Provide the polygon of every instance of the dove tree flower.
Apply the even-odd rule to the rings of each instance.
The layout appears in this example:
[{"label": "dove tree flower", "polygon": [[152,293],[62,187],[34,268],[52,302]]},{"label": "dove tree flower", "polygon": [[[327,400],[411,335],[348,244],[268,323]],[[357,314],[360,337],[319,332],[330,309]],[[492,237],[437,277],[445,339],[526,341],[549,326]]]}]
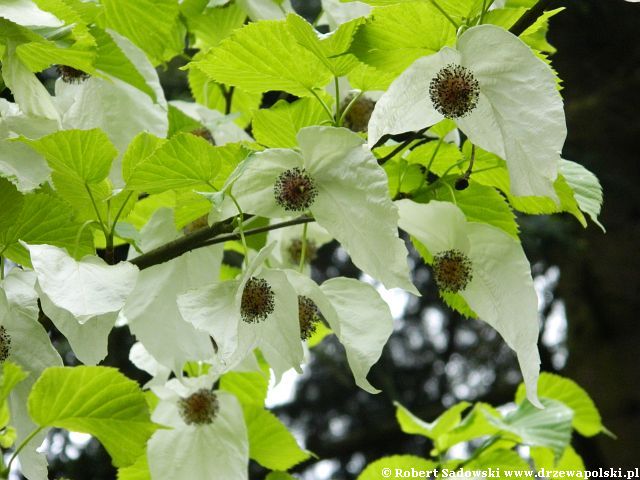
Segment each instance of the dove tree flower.
[{"label": "dove tree flower", "polygon": [[422,129],[447,118],[452,119],[472,143],[503,158],[507,162],[513,195],[522,196],[545,196],[557,199],[553,184],[557,176],[561,150],[566,136],[566,126],[562,100],[557,88],[555,75],[549,66],[536,56],[524,42],[502,28],[491,25],[480,25],[469,29],[458,38],[456,48],[445,47],[436,54],[419,58],[396,79],[376,105],[369,124],[369,145],[374,146],[384,134],[394,134]]},{"label": "dove tree flower", "polygon": [[460,294],[478,316],[498,331],[509,346],[516,352],[527,390],[527,397],[535,406],[541,406],[537,396],[537,382],[539,374],[540,359],[537,347],[539,328],[537,295],[534,288],[528,261],[519,243],[503,231],[486,224],[467,221],[461,210],[451,203],[435,201],[425,204],[419,204],[409,200],[396,201],[400,214],[400,227],[423,244],[433,256],[433,267],[435,281],[441,291]]},{"label": "dove tree flower", "polygon": [[346,249],[356,266],[384,283],[387,288],[399,287],[413,293],[418,293],[409,278],[406,248],[397,231],[397,210],[389,197],[386,174],[358,135],[344,128],[322,127],[309,127],[301,129],[297,136],[300,152],[289,149],[271,149],[255,154],[238,167],[243,171],[232,187],[232,193],[244,212],[271,218],[278,218],[298,213],[310,212],[318,223]]},{"label": "dove tree flower", "polygon": [[297,297],[284,272],[264,267],[263,263],[270,254],[275,244],[270,244],[261,250],[241,276],[235,280],[211,284],[190,290],[178,297],[178,308],[183,318],[200,330],[207,332],[214,340],[217,350],[217,359],[228,369],[240,362],[256,348],[260,348],[266,359],[274,371],[277,379],[286,371],[293,367],[299,370],[303,357],[303,351],[299,336],[298,309]]},{"label": "dove tree flower", "polygon": [[238,401],[232,394],[222,391],[213,391],[212,386],[215,379],[208,376],[169,380],[165,385],[152,387],[152,391],[161,399],[152,415],[153,421],[171,428],[158,430],[149,440],[147,454],[151,478],[161,480],[188,480],[200,478],[248,479],[249,444],[247,431],[242,410]]}]

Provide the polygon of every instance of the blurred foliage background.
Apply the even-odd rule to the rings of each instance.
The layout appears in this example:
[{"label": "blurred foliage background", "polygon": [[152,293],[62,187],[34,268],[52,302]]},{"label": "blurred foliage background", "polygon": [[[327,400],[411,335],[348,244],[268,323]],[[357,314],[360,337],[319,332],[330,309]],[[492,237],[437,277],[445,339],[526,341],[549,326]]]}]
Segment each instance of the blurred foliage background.
[{"label": "blurred foliage background", "polygon": [[[588,467],[636,467],[640,461],[640,382],[638,311],[640,307],[640,156],[637,145],[640,134],[640,6],[620,0],[582,0],[569,2],[554,2],[550,7],[565,6],[566,10],[552,20],[548,39],[558,50],[552,62],[563,80],[569,136],[564,149],[565,157],[583,164],[600,178],[605,197],[601,220],[607,229],[606,235],[593,225],[584,231],[573,218],[556,216],[521,219],[524,246],[533,267],[535,281],[541,300],[542,327],[541,346],[543,371],[555,371],[576,381],[588,391],[601,411],[605,425],[618,436],[617,441],[602,435],[593,439],[574,438],[574,444]],[[292,400],[273,409],[293,429],[300,440],[320,458],[295,468],[305,480],[353,480],[366,464],[383,455],[407,453],[427,455],[431,447],[424,438],[403,434],[396,424],[392,402],[396,399],[420,417],[430,421],[458,400],[483,401],[498,405],[511,401],[520,380],[515,357],[493,330],[480,322],[463,319],[442,305],[427,267],[414,255],[414,280],[424,295],[419,299],[392,294],[397,328],[369,378],[383,393],[373,397],[354,386],[341,345],[329,337],[311,352],[310,362],[296,384]],[[50,435],[51,478],[114,480],[116,473],[98,442],[83,443],[61,431]],[[335,244],[322,248],[314,265],[314,275],[317,281],[338,275],[359,276],[359,272]],[[112,331],[107,364],[117,366],[142,382],[146,378],[128,362],[128,350],[133,340],[125,327]],[[185,60],[178,60],[161,73],[168,98],[189,98],[184,72],[178,70]],[[301,0],[293,2],[302,14],[314,19],[320,0]],[[252,464],[252,478],[263,479],[266,472]],[[71,353],[66,360],[74,363]]]}]

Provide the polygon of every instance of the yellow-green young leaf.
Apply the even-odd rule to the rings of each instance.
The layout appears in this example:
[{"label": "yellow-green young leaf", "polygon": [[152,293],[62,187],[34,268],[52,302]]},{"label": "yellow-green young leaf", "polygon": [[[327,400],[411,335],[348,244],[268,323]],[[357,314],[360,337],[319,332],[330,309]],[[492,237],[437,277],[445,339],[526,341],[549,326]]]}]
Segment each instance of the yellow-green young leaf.
[{"label": "yellow-green young leaf", "polygon": [[169,121],[169,129],[167,137],[170,138],[178,133],[189,133],[204,128],[202,124],[193,118],[184,113],[183,111],[173,105],[169,105],[168,117]]},{"label": "yellow-green young leaf", "polygon": [[93,26],[90,30],[91,34],[96,38],[97,46],[95,65],[96,69],[119,79],[137,88],[150,96],[155,101],[156,95],[152,88],[148,85],[145,79],[128,57],[124,53],[113,39],[111,35],[98,27]]},{"label": "yellow-green young leaf", "polygon": [[16,53],[27,68],[34,72],[39,72],[54,64],[66,65],[91,74],[96,74],[94,64],[96,53],[94,49],[90,50],[82,50],[74,48],[64,48],[60,47],[51,41],[43,41],[41,42],[32,42],[20,45],[16,49]]},{"label": "yellow-green young leaf", "polygon": [[20,366],[9,361],[5,361],[2,366],[2,376],[0,379],[0,404],[4,403],[7,399],[10,393],[16,385],[25,379],[29,375]]},{"label": "yellow-green young leaf", "polygon": [[[220,84],[215,82],[198,68],[191,68],[188,72],[188,79],[191,92],[196,102],[206,106],[212,110],[216,110],[222,113],[226,113],[227,103],[223,89],[228,92],[228,87],[224,87]],[[254,111],[259,109],[262,97],[262,93],[249,93],[235,86],[231,100],[231,108],[229,113],[236,115],[235,123],[243,128],[249,124],[253,116]],[[203,57],[203,53],[198,53],[194,58],[194,62]]]},{"label": "yellow-green young leaf", "polygon": [[[482,454],[464,466],[465,471],[474,469],[487,471],[491,468],[494,474],[501,471],[520,471],[520,475],[514,474],[514,476],[524,476],[524,472],[529,472],[530,468],[528,464],[523,458],[519,456],[517,452],[506,447],[494,449]],[[499,478],[503,478],[501,474]]]},{"label": "yellow-green young leaf", "polygon": [[318,35],[310,23],[300,16],[296,14],[291,14],[287,16],[287,23],[290,31],[294,36],[298,43],[310,51],[337,77],[346,75],[360,62],[351,54],[347,52],[353,40],[354,33],[360,25],[364,22],[364,18],[357,18],[351,21],[344,23],[328,36],[322,39]]},{"label": "yellow-green young leaf", "polygon": [[487,420],[487,416],[500,417],[500,413],[489,404],[478,402],[473,407],[465,416],[463,420],[454,428],[447,433],[439,437],[438,446],[439,451],[445,451],[454,445],[481,437],[487,435],[492,435],[499,429]]},{"label": "yellow-green young leaf", "polygon": [[545,408],[540,410],[527,401],[520,404],[517,410],[513,412],[503,419],[487,416],[488,420],[501,430],[515,435],[523,444],[531,446],[542,446],[552,449],[557,459],[561,456],[571,439],[573,411],[562,402],[542,397],[539,399]]},{"label": "yellow-green young leaf", "polygon": [[423,185],[425,180],[425,176],[420,166],[415,164],[409,164],[406,160],[397,156],[386,162],[383,167],[387,174],[390,194],[393,199],[400,193],[412,193]]},{"label": "yellow-green young leaf", "polygon": [[67,130],[56,132],[36,140],[21,139],[45,157],[49,165],[55,174],[73,177],[90,184],[101,182],[108,176],[112,161],[118,153],[106,134],[98,128],[89,130]]},{"label": "yellow-green young leaf", "polygon": [[413,414],[398,402],[394,402],[396,409],[396,418],[402,431],[409,434],[415,434],[424,436],[433,440],[437,440],[440,436],[445,434],[460,424],[462,412],[468,408],[471,404],[467,402],[461,402],[448,409],[434,421],[430,423],[422,421]]},{"label": "yellow-green young leaf", "polygon": [[5,230],[13,225],[20,213],[24,202],[24,197],[13,184],[4,178],[0,178],[0,205],[2,209],[2,213],[0,216],[0,232]]},{"label": "yellow-green young leaf", "polygon": [[295,37],[289,32],[286,22],[269,20],[252,23],[233,33],[231,37],[225,40],[209,52],[201,60],[191,64],[191,68],[198,68],[215,81],[240,88],[251,93],[262,93],[272,90],[283,90],[298,96],[312,96],[312,89],[324,87],[330,81],[331,73],[317,57],[296,42]]},{"label": "yellow-green young leaf", "polygon": [[308,348],[312,348],[321,343],[324,338],[333,333],[333,331],[329,328],[321,321],[317,326],[315,331],[312,335],[307,341]]},{"label": "yellow-green young leaf", "polygon": [[347,78],[353,88],[364,92],[369,91],[386,90],[393,81],[396,75],[361,62],[348,73]]},{"label": "yellow-green young leaf", "polygon": [[602,188],[597,177],[591,172],[581,165],[571,161],[565,160],[561,160],[560,165],[560,171],[570,189],[573,191],[573,195],[580,209],[588,215],[604,232],[605,228],[598,220],[603,199]]},{"label": "yellow-green young leaf", "polygon": [[118,469],[117,476],[117,480],[151,480],[146,453],[145,453],[139,457],[134,464],[127,467]]},{"label": "yellow-green young leaf", "polygon": [[463,211],[468,221],[490,224],[504,231],[514,238],[519,241],[519,228],[514,214],[506,200],[496,189],[476,183],[472,180],[467,188],[463,190],[455,190],[454,185],[458,177],[448,176],[439,181],[435,188],[429,188],[417,194],[414,199],[421,201],[430,200],[437,200],[453,202]]},{"label": "yellow-green young leaf", "polygon": [[301,128],[314,125],[319,125],[328,119],[327,113],[315,98],[303,98],[291,103],[281,100],[268,109],[258,110],[255,114],[253,122],[253,133],[257,141],[263,145],[274,148],[293,148],[297,146],[296,136]]},{"label": "yellow-green young leaf", "polygon": [[158,148],[144,160],[136,164],[131,173],[126,189],[157,193],[172,189],[191,188],[209,191],[213,189],[221,188],[228,175],[240,162],[246,155],[246,151],[239,144],[229,144],[224,146],[214,147],[204,139],[191,134],[182,133],[175,136]]},{"label": "yellow-green young leaf", "polygon": [[130,143],[123,157],[122,166],[123,179],[128,182],[132,172],[138,164],[142,162],[152,154],[167,141],[146,132],[140,132]]},{"label": "yellow-green young leaf", "polygon": [[253,405],[243,405],[243,410],[248,431],[250,447],[250,458],[258,462],[263,466],[272,470],[287,470],[297,464],[309,458],[310,454],[299,447],[293,436],[275,415],[261,407]]},{"label": "yellow-green young leaf", "polygon": [[[601,432],[605,431],[600,415],[594,403],[586,391],[573,381],[551,373],[543,372],[540,376],[538,383],[538,396],[548,398],[562,402],[573,411],[573,415],[572,426],[581,434],[588,437],[593,436]],[[516,402],[520,403],[526,398],[524,385],[520,384],[516,394]]]},{"label": "yellow-green young leaf", "polygon": [[[425,459],[424,458],[411,455],[395,455],[381,458],[369,464],[357,478],[357,480],[381,480],[381,478],[401,478],[396,475],[396,470],[406,471],[410,471],[414,470],[421,473],[415,478],[429,478],[435,475],[433,471],[439,464]],[[388,477],[385,473],[389,473]]]},{"label": "yellow-green young leaf", "polygon": [[[530,450],[531,457],[535,464],[536,470],[540,470],[543,468],[548,471],[554,470],[559,471],[584,471],[585,469],[584,463],[582,459],[569,444],[558,461],[554,456],[554,452],[549,449],[544,447],[537,447]],[[549,478],[560,478],[560,474],[556,474],[559,476],[549,475]]]},{"label": "yellow-green young leaf", "polygon": [[262,408],[264,405],[268,390],[270,375],[269,365],[262,359],[260,361],[261,372],[231,372],[223,375],[220,381],[220,389],[233,393],[242,405],[251,405]]},{"label": "yellow-green young leaf", "polygon": [[285,472],[279,471],[273,471],[275,472],[270,472],[265,479],[266,480],[296,480],[296,478],[289,474]]},{"label": "yellow-green young leaf", "polygon": [[235,30],[242,27],[246,18],[246,14],[242,8],[234,3],[230,3],[223,8],[215,7],[206,8],[199,15],[195,15],[187,19],[190,32],[194,34],[196,38],[194,47],[203,50],[207,50],[218,45],[222,40],[226,38]]},{"label": "yellow-green young leaf", "polygon": [[52,195],[42,193],[26,195],[24,199],[24,205],[16,219],[10,227],[0,232],[0,250],[1,254],[21,265],[30,266],[31,264],[28,252],[17,240],[21,240],[29,244],[46,244],[66,248],[70,254],[77,258],[94,253],[93,242],[89,229],[83,228],[83,224],[73,219],[73,213],[67,203]]},{"label": "yellow-green young leaf", "polygon": [[170,60],[177,52],[167,51],[166,46],[174,43],[174,37],[179,10],[178,0],[137,0],[133,2],[129,0],[103,0],[104,23],[103,27],[113,29],[128,38],[148,55],[153,64],[157,64],[164,60]]},{"label": "yellow-green young leaf", "polygon": [[144,453],[147,440],[157,428],[151,421],[144,395],[138,384],[113,368],[78,366],[76,367],[52,367],[45,370],[33,387],[28,400],[29,413],[34,422],[41,427],[56,427],[90,434],[98,438],[110,455],[116,467],[125,467],[133,464]]},{"label": "yellow-green young leaf", "polygon": [[353,41],[350,51],[361,61],[382,70],[399,74],[418,58],[435,53],[444,46],[454,44],[456,37],[456,28],[429,2],[414,2],[401,4],[375,9],[366,24],[362,25],[357,32]]}]

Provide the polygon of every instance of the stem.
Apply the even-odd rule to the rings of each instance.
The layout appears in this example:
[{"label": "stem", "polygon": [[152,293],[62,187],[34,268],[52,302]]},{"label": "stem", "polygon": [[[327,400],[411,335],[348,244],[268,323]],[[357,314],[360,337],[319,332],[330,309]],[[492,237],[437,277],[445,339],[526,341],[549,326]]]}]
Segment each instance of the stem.
[{"label": "stem", "polygon": [[484,16],[486,12],[486,0],[483,0],[482,8],[478,23],[478,24],[482,24]]},{"label": "stem", "polygon": [[319,96],[313,89],[309,89],[309,90],[312,94],[321,104],[328,115],[332,124],[334,124],[335,120],[334,116],[331,110],[323,100]]},{"label": "stem", "polygon": [[108,235],[108,230],[105,224],[102,219],[98,208],[92,193],[87,183],[84,184],[89,196],[98,220],[102,230],[106,238]]},{"label": "stem", "polygon": [[127,196],[127,197],[116,214],[116,215],[111,226],[111,231],[113,232],[115,228],[115,226],[122,213],[123,212],[126,205],[129,201],[134,192],[132,190]]},{"label": "stem", "polygon": [[428,128],[428,126],[414,133],[416,134],[399,145],[391,152],[387,155],[377,160],[379,165],[383,165],[387,161],[403,150],[411,144],[416,139],[421,137]]},{"label": "stem", "polygon": [[513,35],[519,36],[532,25],[534,24],[537,19],[552,2],[552,0],[539,0],[536,4],[524,13],[518,20],[509,30]]},{"label": "stem", "polygon": [[301,253],[300,258],[299,269],[300,273],[302,273],[304,269],[307,245],[307,235],[308,223],[304,223],[303,230],[302,238]]},{"label": "stem", "polygon": [[335,92],[336,104],[334,125],[337,127],[341,127],[341,120],[342,118],[340,109],[341,107],[339,80],[337,76],[334,76],[334,82]]},{"label": "stem", "polygon": [[438,3],[434,0],[430,0],[430,3],[441,12],[454,27],[456,30],[460,27],[459,26],[446,12],[442,7],[438,5]]},{"label": "stem", "polygon": [[230,193],[226,193],[233,202],[237,209],[239,213],[239,217],[238,228],[241,240],[244,250],[244,262],[246,268],[249,264],[248,256],[248,252],[249,253],[244,232],[244,214],[240,206],[233,195]]},{"label": "stem", "polygon": [[29,442],[39,433],[45,428],[43,427],[38,427],[26,437],[13,453],[7,465],[6,470],[10,473],[11,466],[14,460]]},{"label": "stem", "polygon": [[435,150],[434,151],[432,155],[426,168],[425,177],[429,173],[436,156],[443,142],[443,138],[440,138]]},{"label": "stem", "polygon": [[363,91],[360,91],[349,103],[343,111],[338,121],[340,127],[342,125],[344,121],[344,120],[348,114],[351,109],[364,93]]},{"label": "stem", "polygon": [[[302,216],[295,219],[279,223],[247,230],[244,231],[244,237],[267,232],[269,231],[296,225],[305,224],[316,220],[310,217]],[[205,241],[196,248],[203,247],[240,239],[239,231],[238,233],[231,233],[219,235],[214,238]],[[132,263],[136,260],[135,258]]]},{"label": "stem", "polygon": [[233,97],[235,91],[235,87],[234,86],[230,86],[228,90],[227,89],[223,87],[223,95],[225,99],[225,115],[229,115],[231,113]]},{"label": "stem", "polygon": [[0,280],[3,280],[4,278],[4,257],[2,256],[0,256]]}]

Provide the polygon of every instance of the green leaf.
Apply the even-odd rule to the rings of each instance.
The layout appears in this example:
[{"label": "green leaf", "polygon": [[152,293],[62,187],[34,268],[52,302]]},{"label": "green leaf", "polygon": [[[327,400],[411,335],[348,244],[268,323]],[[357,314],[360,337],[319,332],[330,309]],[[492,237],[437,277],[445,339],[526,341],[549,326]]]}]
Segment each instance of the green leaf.
[{"label": "green leaf", "polygon": [[369,464],[357,478],[357,480],[380,480],[383,469],[389,469],[390,475],[385,478],[400,478],[396,473],[396,469],[411,472],[413,470],[423,473],[418,473],[416,478],[428,478],[435,476],[434,469],[438,467],[438,463],[424,459],[424,458],[411,455],[396,455],[381,458]]},{"label": "green leaf", "polygon": [[581,165],[571,161],[565,160],[561,160],[560,165],[560,171],[569,187],[573,190],[575,199],[578,205],[583,212],[587,213],[594,223],[596,223],[605,233],[605,229],[598,219],[603,199],[602,188],[597,177],[591,172]]},{"label": "green leaf", "polygon": [[0,232],[9,228],[14,224],[20,213],[24,202],[24,197],[11,182],[3,178],[0,178],[0,204],[2,207],[2,213],[0,216]]},{"label": "green leaf", "polygon": [[249,437],[250,447],[250,458],[256,461],[265,467],[274,470],[286,470],[309,458],[310,454],[299,447],[293,436],[275,415],[259,406],[244,404],[243,409]]},{"label": "green leaf", "polygon": [[273,21],[269,20],[252,23],[235,32],[231,37],[221,42],[219,46],[213,49],[200,60],[191,64],[191,68],[198,68],[215,81],[238,87],[250,93],[261,93],[272,90],[282,90],[298,96],[312,96],[312,89],[324,87],[330,81],[331,73],[317,57],[297,43],[294,36],[289,32],[285,21]]},{"label": "green leaf", "polygon": [[354,33],[364,20],[363,18],[357,18],[341,25],[327,37],[321,39],[310,23],[300,16],[296,14],[291,14],[287,16],[287,24],[291,33],[294,35],[298,43],[314,54],[336,77],[344,76],[350,72],[359,62],[353,55],[347,52],[353,40]]},{"label": "green leaf", "polygon": [[499,429],[486,419],[490,416],[499,417],[500,413],[488,404],[479,402],[474,405],[471,411],[468,412],[464,418],[459,424],[444,435],[441,435],[438,442],[438,447],[439,451],[445,451],[454,445],[496,433]]},{"label": "green leaf", "polygon": [[177,0],[137,0],[133,2],[126,0],[102,0],[104,16],[104,27],[113,29],[128,38],[146,53],[154,64],[172,58],[177,52],[172,49],[167,50],[167,44],[172,44],[179,11]]},{"label": "green leaf", "polygon": [[[81,221],[90,220],[106,219],[108,215],[108,209],[107,200],[112,196],[112,187],[107,178],[111,168],[111,164],[118,152],[102,129],[93,129],[91,130],[66,130],[57,132],[36,140],[21,139],[45,157],[48,164],[52,169],[52,178],[57,194],[75,208],[77,213],[76,218]],[[119,210],[119,205],[112,205],[115,211]]]},{"label": "green leaf", "polygon": [[137,88],[148,95],[155,101],[157,100],[156,94],[152,88],[148,85],[144,77],[132,62],[114,40],[110,34],[100,28],[93,26],[90,31],[97,41],[97,52],[95,62],[95,66],[97,70],[104,72],[129,84]]},{"label": "green leaf", "polygon": [[[529,472],[530,468],[528,464],[516,451],[503,448],[497,448],[484,453],[467,464],[464,468],[466,470],[481,470],[489,472],[492,468],[493,474],[503,472],[498,478],[508,478],[503,471],[513,471],[516,478],[526,476],[523,472]],[[520,475],[517,474],[518,470]]]},{"label": "green leaf", "polygon": [[[579,433],[587,437],[590,437],[605,431],[600,415],[594,403],[586,391],[573,381],[551,373],[543,372],[540,376],[538,383],[538,396],[559,401],[563,403],[573,411],[573,416],[572,425]],[[515,402],[520,404],[525,398],[525,389],[522,383],[517,390]]]},{"label": "green leaf", "polygon": [[25,379],[29,375],[20,366],[9,361],[5,361],[2,365],[2,376],[0,379],[0,404],[3,404],[7,399],[10,393],[16,385]]},{"label": "green leaf", "polygon": [[424,191],[414,197],[423,203],[425,199],[434,200],[448,201],[456,204],[464,213],[468,221],[490,224],[504,231],[514,238],[519,241],[519,228],[514,214],[506,200],[497,190],[471,181],[468,187],[463,190],[456,190],[453,185],[458,177],[448,177],[440,180],[437,184],[432,184],[435,188],[430,186]]},{"label": "green leaf", "polygon": [[178,133],[189,133],[199,129],[203,128],[203,124],[199,122],[186,114],[181,110],[173,105],[169,105],[168,117],[169,121],[169,130],[167,135],[168,139]]},{"label": "green leaf", "polygon": [[318,125],[327,120],[327,114],[319,102],[311,98],[303,98],[291,103],[281,100],[268,109],[260,109],[255,114],[253,122],[253,133],[257,141],[266,146],[274,148],[295,148],[297,144],[296,136],[301,128],[314,125]]},{"label": "green leaf", "polygon": [[90,130],[67,130],[56,132],[36,140],[21,139],[45,157],[54,174],[54,183],[56,174],[76,178],[85,183],[99,183],[108,177],[112,162],[118,153],[106,134],[100,128]]},{"label": "green leaf", "polygon": [[151,423],[149,413],[143,392],[135,381],[129,379],[114,368],[100,367],[76,366],[77,367],[52,367],[45,370],[33,387],[28,400],[29,413],[35,423],[42,427],[57,427],[90,434],[99,439],[111,456],[115,466],[122,467],[134,464],[145,451],[146,442],[157,427]]},{"label": "green leaf", "polygon": [[189,187],[208,191],[221,188],[230,172],[235,168],[246,155],[246,151],[239,144],[230,144],[215,147],[205,140],[194,135],[181,133],[175,136],[158,148],[144,160],[136,164],[127,183],[127,189],[143,191],[150,193],[157,193],[172,189],[187,188]]},{"label": "green leaf", "polygon": [[142,162],[152,154],[167,141],[146,132],[141,132],[131,141],[123,157],[122,166],[123,179],[127,182],[129,181],[131,174],[138,164]]},{"label": "green leaf", "polygon": [[414,61],[421,57],[435,53],[445,46],[454,44],[456,37],[456,30],[453,26],[431,3],[423,2],[411,2],[375,9],[365,25],[360,27],[355,36],[350,50],[360,61],[384,71],[388,71],[398,74],[404,70]]},{"label": "green leaf", "polygon": [[32,42],[20,45],[16,49],[16,53],[23,63],[28,68],[33,72],[41,72],[53,64],[66,65],[83,71],[91,74],[95,74],[94,62],[96,55],[95,50],[82,50],[71,48],[61,48],[51,41],[44,41],[42,42]]},{"label": "green leaf", "polygon": [[261,362],[262,372],[231,372],[223,375],[220,381],[220,389],[234,394],[241,404],[259,407],[264,407],[264,403],[267,395],[270,376],[269,367],[264,361]]},{"label": "green leaf", "polygon": [[390,195],[393,199],[400,193],[412,193],[423,185],[425,180],[425,175],[421,167],[416,164],[410,164],[404,159],[397,156],[386,162],[383,167],[387,174],[389,185]]},{"label": "green leaf", "polygon": [[[188,72],[188,79],[191,92],[196,102],[223,113],[226,111],[226,100],[223,93],[223,88],[226,89],[222,84],[217,83],[212,80],[198,68],[191,68]],[[254,111],[259,109],[262,97],[262,93],[249,93],[241,89],[236,87],[233,93],[230,113],[237,115],[235,122],[244,129],[249,124],[253,116]],[[203,57],[200,53],[194,57],[194,62]]]},{"label": "green leaf", "polygon": [[274,471],[269,473],[265,479],[266,480],[296,480],[296,478],[289,474],[285,472],[279,471]]},{"label": "green leaf", "polygon": [[[570,445],[565,450],[559,460],[555,458],[553,451],[544,447],[535,447],[530,450],[530,454],[537,470],[541,470],[543,468],[549,472],[553,470],[558,471],[566,471],[570,470],[577,471],[585,471],[585,465],[581,458]],[[549,475],[549,478],[553,478],[555,475]]]},{"label": "green leaf", "polygon": [[139,457],[133,465],[123,468],[118,469],[117,480],[151,480],[147,459],[146,453]]},{"label": "green leaf", "polygon": [[398,402],[394,402],[396,409],[396,417],[402,431],[409,434],[415,434],[424,436],[433,440],[437,448],[440,449],[440,437],[445,435],[460,424],[462,412],[468,408],[471,404],[467,402],[461,402],[449,408],[434,421],[430,423],[421,420],[415,416]]},{"label": "green leaf", "polygon": [[226,38],[235,30],[242,27],[246,18],[246,14],[242,8],[235,3],[231,3],[222,8],[207,8],[198,15],[194,15],[188,18],[189,31],[195,35],[196,39],[194,47],[205,51],[212,47],[217,46],[220,42]]},{"label": "green leaf", "polygon": [[88,229],[83,229],[82,224],[73,220],[73,214],[67,203],[52,195],[42,193],[27,195],[22,209],[12,226],[0,232],[0,254],[24,266],[31,266],[28,251],[17,242],[21,240],[29,244],[47,244],[67,248],[69,252],[77,258],[94,252],[92,238]]},{"label": "green leaf", "polygon": [[571,440],[573,411],[561,402],[547,398],[539,398],[545,408],[540,410],[527,401],[520,404],[517,410],[513,412],[503,419],[499,419],[488,415],[488,420],[505,432],[509,432],[516,435],[522,443],[532,446],[542,446],[550,448],[558,458],[560,457]]}]

